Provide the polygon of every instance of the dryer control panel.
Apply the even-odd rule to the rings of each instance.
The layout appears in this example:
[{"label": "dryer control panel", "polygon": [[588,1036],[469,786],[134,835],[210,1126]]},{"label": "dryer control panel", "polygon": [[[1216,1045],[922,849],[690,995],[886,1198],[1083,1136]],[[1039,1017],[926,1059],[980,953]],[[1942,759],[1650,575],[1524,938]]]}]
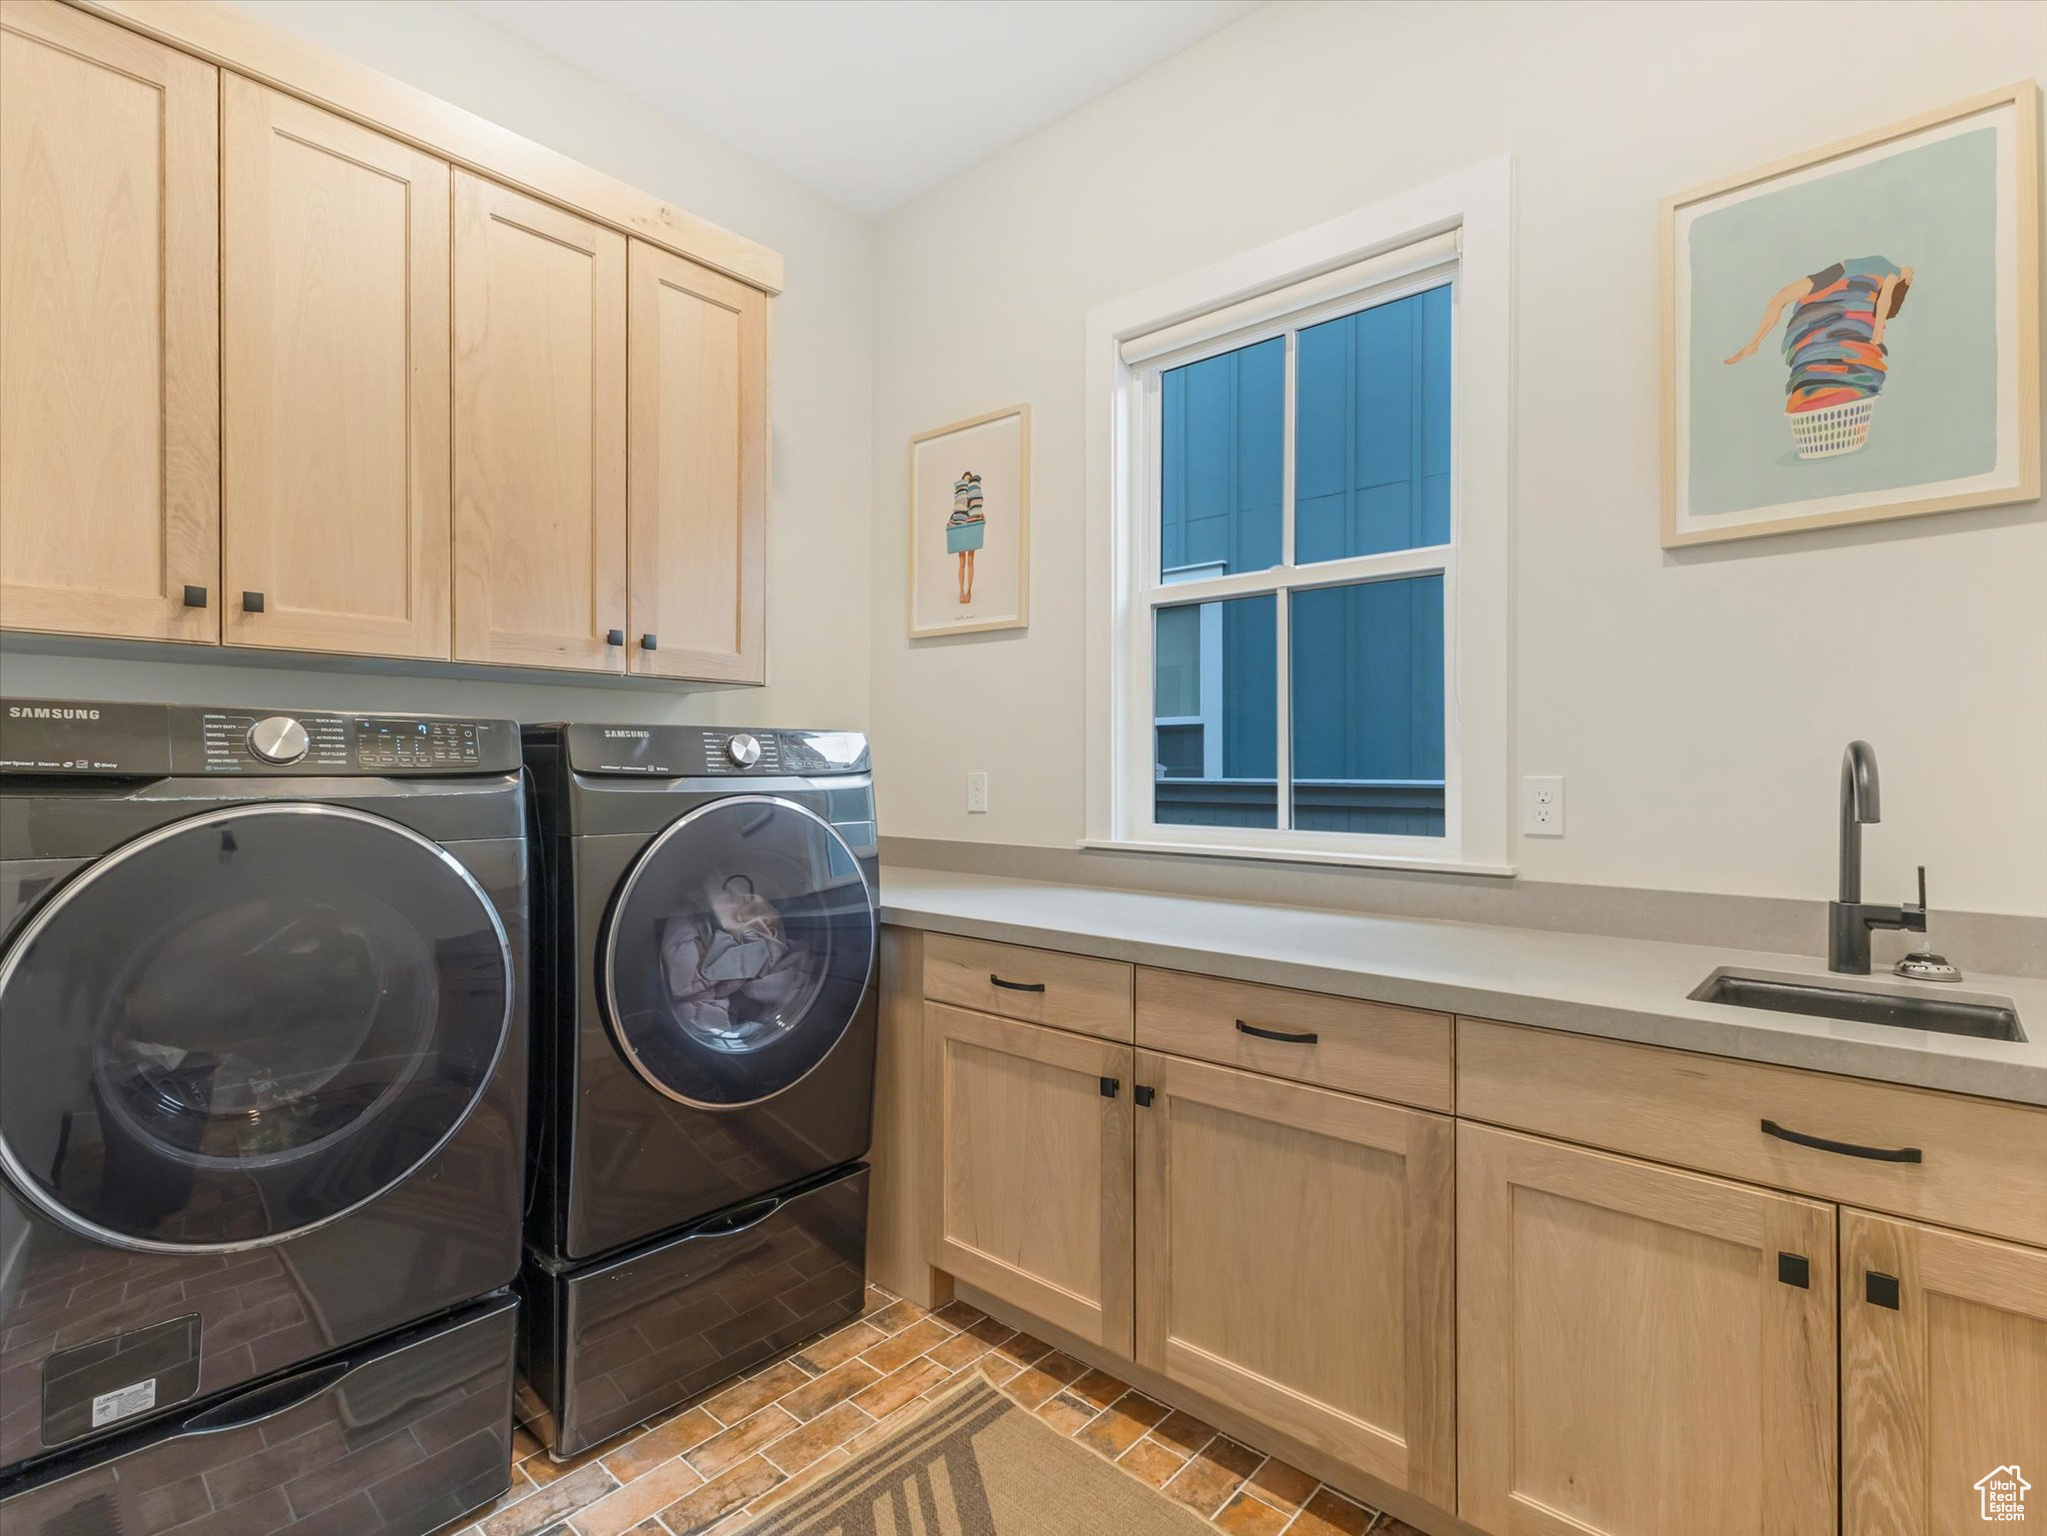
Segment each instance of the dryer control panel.
[{"label": "dryer control panel", "polygon": [[466,717],[363,715],[345,712],[223,709],[169,705],[11,699],[0,701],[0,773],[149,777],[169,775],[402,776],[510,773],[520,766],[519,732],[514,722]]}]

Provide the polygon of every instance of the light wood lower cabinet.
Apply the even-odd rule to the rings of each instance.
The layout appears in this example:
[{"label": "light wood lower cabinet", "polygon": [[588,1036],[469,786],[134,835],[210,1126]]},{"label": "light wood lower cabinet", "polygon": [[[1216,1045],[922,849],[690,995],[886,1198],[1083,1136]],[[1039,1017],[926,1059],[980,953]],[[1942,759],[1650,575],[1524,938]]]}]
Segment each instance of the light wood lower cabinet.
[{"label": "light wood lower cabinet", "polygon": [[219,637],[218,564],[219,470],[217,69],[53,0],[8,0],[0,9],[0,618],[9,628],[207,642]]},{"label": "light wood lower cabinet", "polygon": [[223,96],[222,572],[226,640],[238,645],[445,659],[449,656],[449,166],[443,161],[266,87],[229,74]]},{"label": "light wood lower cabinet", "polygon": [[1826,1536],[1837,1530],[1835,1207],[1512,1133],[1463,1124],[1458,1127],[1459,1515],[1484,1530],[1507,1536]]},{"label": "light wood lower cabinet", "polygon": [[1137,1362],[1225,1402],[1371,1475],[1447,1509],[1454,1506],[1456,1449],[1454,1354],[1454,1129],[1447,1118],[1185,1059],[1140,1052],[1136,1075],[1151,1101],[1137,1109]]},{"label": "light wood lower cabinet", "polygon": [[626,623],[626,241],[616,232],[458,169],[454,176],[453,309],[454,652],[457,660],[624,672]]},{"label": "light wood lower cabinet", "polygon": [[[2047,1252],[1846,1209],[1841,1216],[1843,1536],[1936,1536],[2047,1524]],[[1986,1526],[2000,1482],[2023,1502],[2024,1523],[2001,1518]],[[2016,1487],[2022,1478],[2039,1486],[2029,1491]]]},{"label": "light wood lower cabinet", "polygon": [[927,1120],[926,1193],[932,1264],[1094,1343],[1127,1355],[1132,1347],[1133,1050],[1128,1046],[934,1004],[925,1013]]}]

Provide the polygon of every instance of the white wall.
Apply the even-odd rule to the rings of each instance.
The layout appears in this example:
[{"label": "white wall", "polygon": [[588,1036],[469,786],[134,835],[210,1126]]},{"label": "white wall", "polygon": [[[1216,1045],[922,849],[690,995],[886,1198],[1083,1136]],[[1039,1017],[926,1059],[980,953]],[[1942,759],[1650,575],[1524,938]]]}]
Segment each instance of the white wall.
[{"label": "white wall", "polygon": [[[1937,907],[2047,915],[2047,520],[2038,504],[1664,554],[1657,541],[1658,200],[1682,189],[2047,70],[2047,8],[2034,4],[1326,4],[1281,0],[882,220],[877,244],[873,721],[888,834],[1070,847],[1083,821],[1083,316],[1093,306],[1500,153],[1517,158],[1519,214],[1518,770],[1567,776],[1569,837],[1521,843],[1523,875],[1542,880],[1818,898],[1831,892],[1838,755],[1851,736],[1868,737],[1882,760],[1886,822],[1867,836],[1870,899],[1905,898],[1914,862],[1927,862]],[[1032,629],[911,645],[904,636],[904,443],[913,432],[1021,399],[1034,407]],[[991,813],[965,815],[965,773],[991,772]]]},{"label": "white wall", "polygon": [[0,687],[12,693],[304,706],[394,708],[494,714],[529,720],[715,721],[850,728],[868,724],[869,614],[864,572],[870,549],[872,223],[565,65],[444,0],[253,0],[240,8],[438,95],[784,253],[788,290],[775,301],[772,324],[772,430],[767,689],[684,693],[668,685],[517,682],[455,678],[429,667],[405,676],[225,665],[219,653],[152,650],[148,661],[39,654],[31,641],[10,635],[0,662]]}]

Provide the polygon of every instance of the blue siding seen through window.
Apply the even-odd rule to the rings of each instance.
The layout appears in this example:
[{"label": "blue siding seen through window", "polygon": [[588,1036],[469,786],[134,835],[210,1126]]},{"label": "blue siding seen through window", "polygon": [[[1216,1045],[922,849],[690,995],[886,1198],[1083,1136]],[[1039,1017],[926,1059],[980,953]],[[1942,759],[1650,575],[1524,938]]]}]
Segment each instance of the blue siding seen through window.
[{"label": "blue siding seen through window", "polygon": [[1159,823],[1272,828],[1277,826],[1277,597],[1263,595],[1156,609],[1154,637],[1155,759],[1154,819]]},{"label": "blue siding seen through window", "polygon": [[[1305,564],[1447,543],[1451,538],[1452,290],[1446,285],[1303,329],[1296,342],[1295,561]],[[1444,831],[1443,577],[1430,575],[1296,592],[1290,600],[1292,825],[1304,829],[1441,837]],[[1161,381],[1161,579],[1166,582],[1273,568],[1282,562],[1286,342],[1276,338],[1164,372]],[[1158,610],[1155,633],[1155,821],[1268,828],[1277,825],[1276,597],[1263,595]]]},{"label": "blue siding seen through window", "polygon": [[1444,286],[1302,330],[1298,338],[1295,561],[1305,563],[1447,543],[1450,537],[1451,391],[1451,288]]},{"label": "blue siding seen through window", "polygon": [[1163,373],[1161,579],[1169,581],[1192,566],[1209,575],[1268,569],[1282,561],[1282,525],[1285,343],[1276,338]]},{"label": "blue siding seen through window", "polygon": [[1293,825],[1299,829],[1442,837],[1444,829],[1443,577],[1431,575],[1295,592],[1290,601],[1290,641]]}]

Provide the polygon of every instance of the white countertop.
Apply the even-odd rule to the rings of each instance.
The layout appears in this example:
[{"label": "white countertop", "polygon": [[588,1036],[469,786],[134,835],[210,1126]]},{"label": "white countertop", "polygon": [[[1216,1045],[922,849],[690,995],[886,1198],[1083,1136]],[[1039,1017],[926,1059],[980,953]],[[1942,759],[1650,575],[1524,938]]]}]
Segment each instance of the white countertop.
[{"label": "white countertop", "polygon": [[882,920],[931,931],[1049,948],[1132,962],[2025,1103],[2047,1105],[2047,981],[1970,975],[1957,989],[1874,977],[1905,993],[1994,995],[2015,1004],[2027,1043],[2012,1043],[1690,1001],[1688,995],[1718,966],[1828,978],[1823,959],[1801,956],[1032,882],[892,866],[882,871]]}]

